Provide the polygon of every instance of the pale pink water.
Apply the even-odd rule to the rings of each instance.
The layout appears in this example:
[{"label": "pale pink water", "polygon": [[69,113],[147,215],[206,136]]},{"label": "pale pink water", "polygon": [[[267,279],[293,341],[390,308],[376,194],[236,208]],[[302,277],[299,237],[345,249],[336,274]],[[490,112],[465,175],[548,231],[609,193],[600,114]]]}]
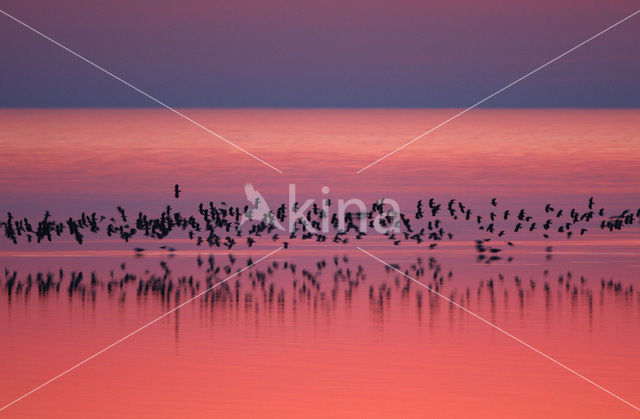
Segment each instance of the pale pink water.
[{"label": "pale pink water", "polygon": [[[186,110],[190,116],[284,171],[280,175],[168,112],[157,110],[1,110],[0,115],[0,210],[36,216],[48,209],[62,217],[88,210],[114,213],[116,205],[158,211],[167,203],[194,214],[198,201],[244,202],[243,185],[249,181],[273,201],[284,200],[288,183],[296,183],[301,198],[321,198],[320,187],[329,185],[332,197],[375,199],[388,195],[407,205],[431,196],[459,199],[484,209],[495,195],[504,206],[527,206],[540,211],[547,201],[559,206],[582,206],[590,195],[612,211],[640,207],[640,112],[636,110],[479,110],[470,113],[357,176],[354,172],[454,114],[457,110]],[[237,279],[241,290],[239,300],[220,300],[211,307],[198,300],[1,412],[10,416],[433,416],[631,416],[637,411],[413,283],[404,293],[405,281],[385,272],[383,266],[350,246],[300,246],[280,252],[253,269],[264,271],[273,260],[298,264],[314,271],[316,261],[347,253],[352,271],[363,265],[368,279],[351,286],[327,271],[320,276],[320,288],[302,297],[292,285],[303,277],[275,271],[264,288],[251,286],[250,269]],[[555,251],[551,261],[536,239],[516,244],[513,264],[476,265],[469,235],[431,252],[416,246],[393,247],[373,240],[357,243],[384,259],[407,268],[419,258],[436,257],[445,273],[454,272],[441,288],[444,294],[631,403],[640,404],[640,337],[639,260],[637,228],[616,235],[593,233],[578,241],[553,240]],[[0,406],[10,402],[171,308],[177,301],[163,302],[155,296],[137,297],[134,285],[108,293],[102,281],[94,297],[61,293],[0,294],[0,337]],[[204,284],[204,273],[195,263],[196,254],[208,255],[188,241],[176,241],[177,255],[171,259],[161,250],[134,259],[130,246],[114,241],[78,246],[70,241],[44,246],[14,246],[3,240],[1,265],[25,278],[28,273],[81,270],[98,272],[103,281],[125,261],[128,270],[144,276],[144,271],[160,272],[159,260],[166,260],[178,275],[192,275]],[[267,240],[250,253],[254,260],[274,248]],[[622,283],[623,289],[601,288],[601,278]],[[175,182],[185,191],[179,203],[171,198]],[[568,290],[557,278],[571,271],[572,277]],[[266,297],[270,283],[283,299]],[[383,283],[391,289],[389,297],[378,298]],[[493,296],[485,284],[490,277],[496,282]],[[225,261],[227,252],[217,252],[216,260]],[[239,250],[239,264],[250,254]]]}]

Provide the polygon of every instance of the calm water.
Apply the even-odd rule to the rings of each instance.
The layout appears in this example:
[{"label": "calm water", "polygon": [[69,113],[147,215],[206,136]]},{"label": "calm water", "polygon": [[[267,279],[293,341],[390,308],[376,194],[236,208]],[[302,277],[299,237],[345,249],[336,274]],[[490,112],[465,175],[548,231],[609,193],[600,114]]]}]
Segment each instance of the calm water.
[{"label": "calm water", "polygon": [[[428,416],[632,416],[637,411],[358,251],[354,245],[295,243],[2,412],[8,416]],[[477,110],[357,176],[354,172],[455,113],[451,110],[189,110],[189,115],[284,171],[276,173],[167,112],[159,110],[1,110],[0,115],[0,211],[40,217],[46,208],[61,219],[87,210],[116,215],[115,206],[159,212],[167,202],[186,213],[196,213],[198,202],[211,200],[244,203],[243,185],[251,181],[271,202],[285,201],[289,182],[296,184],[300,199],[321,199],[320,187],[330,186],[330,197],[375,200],[386,195],[405,205],[430,197],[461,200],[486,211],[493,196],[505,207],[526,207],[539,214],[547,201],[564,208],[583,207],[591,195],[612,214],[640,206],[640,110]],[[371,238],[356,243],[533,346],[633,404],[640,405],[640,250],[637,226],[615,235],[594,230],[576,239],[505,236],[517,244],[504,252],[514,260],[492,264],[476,263],[472,240],[483,237],[476,229],[460,229],[453,240],[433,250],[411,245],[396,246]],[[0,243],[0,406],[13,400],[127,334],[228,275],[277,247],[266,238],[253,249],[237,248],[233,252],[198,247],[178,236],[165,243],[131,242],[95,238],[81,247],[69,240],[40,245]],[[184,194],[178,202],[171,197],[174,183],[180,183]],[[83,272],[83,281],[70,289],[71,276]],[[133,254],[135,245],[150,249],[139,258]],[[157,247],[163,243],[177,248],[172,254]],[[5,286],[14,274],[20,289]]]}]

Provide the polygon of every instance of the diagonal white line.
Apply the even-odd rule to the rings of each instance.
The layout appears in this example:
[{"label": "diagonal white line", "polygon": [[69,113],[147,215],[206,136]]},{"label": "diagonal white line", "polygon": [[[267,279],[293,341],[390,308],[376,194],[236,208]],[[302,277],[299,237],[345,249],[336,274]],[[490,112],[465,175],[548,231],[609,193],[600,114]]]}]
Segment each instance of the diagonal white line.
[{"label": "diagonal white line", "polygon": [[282,174],[283,172],[265,161],[220,135],[199,123],[177,110],[126,81],[97,64],[46,35],[29,25],[1,9],[0,12],[9,18],[65,50],[108,75],[148,98],[200,128],[216,137],[274,170]]},{"label": "diagonal white line", "polygon": [[165,313],[137,329],[113,343],[66,370],[23,395],[11,402],[0,408],[0,412],[56,380],[96,357],[146,328],[155,323],[193,301],[242,272],[246,270],[272,255],[283,248],[279,247],[256,261],[234,273],[230,276],[206,289],[198,294],[182,303]]},{"label": "diagonal white line", "polygon": [[378,159],[356,172],[358,174],[403,149],[411,144],[450,122],[504,91],[523,80],[556,61],[598,37],[634,16],[640,12],[640,10],[638,10],[596,34],[577,45],[540,66],[495,92],[439,124],[397,148],[391,152]]},{"label": "diagonal white line", "polygon": [[591,380],[565,365],[539,350],[494,324],[470,310],[450,299],[426,285],[391,265],[360,247],[356,248],[390,268],[398,272],[407,278],[447,301],[488,325],[509,337],[528,348],[565,369],[598,388],[619,400],[628,405],[636,410],[640,411],[640,408],[627,401]]}]

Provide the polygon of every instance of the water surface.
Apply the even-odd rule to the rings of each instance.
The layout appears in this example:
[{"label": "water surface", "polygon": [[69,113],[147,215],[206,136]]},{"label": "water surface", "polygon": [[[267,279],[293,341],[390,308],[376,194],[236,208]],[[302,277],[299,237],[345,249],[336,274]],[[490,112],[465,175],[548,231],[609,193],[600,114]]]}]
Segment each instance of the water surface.
[{"label": "water surface", "polygon": [[[507,235],[517,245],[507,250],[512,262],[477,263],[472,240],[484,236],[474,228],[461,228],[453,240],[433,250],[367,238],[344,246],[296,243],[2,412],[10,416],[416,416],[632,416],[636,411],[601,390],[358,251],[357,244],[415,277],[422,266],[420,281],[637,406],[640,401],[640,348],[639,239],[637,226],[616,235],[594,229],[578,239]],[[321,186],[330,186],[332,199],[393,197],[407,208],[420,198],[459,199],[484,212],[493,196],[505,207],[523,207],[541,214],[547,201],[564,208],[584,207],[589,196],[612,213],[639,206],[640,147],[638,110],[476,110],[359,175],[354,172],[457,112],[451,110],[208,110],[186,110],[189,115],[284,171],[280,175],[163,110],[0,110],[0,210],[36,217],[49,208],[59,219],[89,211],[117,215],[115,207],[160,212],[166,204],[194,214],[200,201],[245,203],[243,185],[251,181],[271,202],[285,201],[289,183],[295,183],[301,199],[322,199]],[[197,247],[182,237],[171,237],[167,243],[136,241],[129,243],[97,237],[80,246],[69,239],[41,245],[1,243],[0,271],[0,405],[10,402],[206,288],[208,278],[215,283],[241,267],[278,247],[267,238],[252,249],[233,249],[234,265],[225,250]],[[22,287],[9,293],[6,284],[14,272]],[[68,288],[72,272],[84,274],[78,287]],[[184,195],[177,201],[171,197],[174,183],[180,183]],[[221,272],[206,272],[210,255]],[[37,287],[39,277],[61,286]],[[133,246],[148,248],[142,257],[134,256]],[[163,243],[176,247],[175,253],[158,248]]]}]

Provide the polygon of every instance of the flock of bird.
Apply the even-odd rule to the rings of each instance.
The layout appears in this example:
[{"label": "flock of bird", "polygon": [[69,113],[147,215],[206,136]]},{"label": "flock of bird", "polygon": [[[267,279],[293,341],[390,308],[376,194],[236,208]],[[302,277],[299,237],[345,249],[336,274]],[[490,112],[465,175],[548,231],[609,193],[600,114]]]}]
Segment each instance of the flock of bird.
[{"label": "flock of bird", "polygon": [[[503,249],[490,245],[499,241],[511,247],[516,234],[539,234],[543,239],[582,236],[590,230],[620,231],[635,224],[640,218],[640,207],[636,210],[627,209],[611,214],[597,205],[591,196],[583,209],[573,208],[568,210],[545,204],[542,218],[526,208],[501,208],[496,198],[491,199],[487,206],[489,210],[484,213],[477,212],[462,202],[452,199],[443,204],[434,198],[416,201],[415,211],[394,214],[382,200],[373,203],[366,212],[346,212],[341,221],[337,213],[330,214],[331,200],[327,199],[320,207],[314,202],[305,214],[293,223],[293,231],[282,231],[277,227],[287,222],[287,208],[284,204],[258,218],[245,223],[253,209],[251,205],[235,206],[221,202],[218,206],[212,202],[199,204],[197,215],[184,215],[167,205],[157,218],[139,211],[136,216],[129,215],[121,205],[117,207],[118,216],[107,216],[83,212],[80,217],[68,217],[63,220],[54,220],[50,212],[46,211],[42,219],[34,223],[25,217],[16,217],[10,211],[5,219],[0,219],[0,226],[4,237],[15,244],[22,240],[38,243],[68,234],[82,245],[87,234],[104,234],[108,237],[119,238],[127,242],[134,237],[159,240],[166,239],[173,233],[193,240],[197,246],[205,245],[230,249],[244,241],[250,248],[260,239],[277,242],[286,248],[297,239],[345,244],[352,240],[361,240],[367,235],[384,237],[395,245],[408,242],[434,248],[443,240],[452,240],[454,236],[453,223],[464,224],[464,228],[475,230],[484,237],[476,242],[475,249],[479,254],[479,258],[488,262],[502,258],[497,254]],[[377,224],[388,231],[382,235],[371,231]],[[175,184],[174,197],[180,198],[181,189]],[[299,204],[295,203],[292,210],[297,211]],[[144,252],[145,248],[136,248],[136,252]]]},{"label": "flock of bird", "polygon": [[[612,279],[601,278],[599,284],[569,271],[553,276],[547,269],[536,278],[529,276],[527,280],[523,276],[498,274],[475,282],[473,291],[468,281],[456,281],[452,270],[446,270],[433,256],[427,260],[419,259],[404,266],[397,264],[384,267],[388,278],[378,275],[370,280],[362,265],[352,263],[346,255],[315,261],[302,261],[304,266],[284,261],[273,261],[238,274],[233,281],[222,281],[245,267],[254,263],[250,257],[242,263],[233,253],[222,257],[211,255],[196,257],[197,269],[184,276],[174,272],[166,260],[160,260],[160,269],[129,271],[125,262],[105,275],[94,271],[77,271],[67,272],[63,270],[29,273],[18,278],[18,271],[5,268],[4,278],[0,278],[0,289],[9,299],[28,296],[37,291],[39,299],[66,293],[70,297],[95,302],[101,292],[124,303],[128,295],[134,295],[137,300],[153,298],[170,307],[209,289],[200,299],[201,306],[213,306],[217,304],[242,306],[254,310],[263,305],[270,307],[275,303],[279,310],[307,303],[312,307],[334,305],[341,301],[350,302],[363,287],[373,311],[379,313],[387,308],[392,300],[392,293],[397,292],[403,301],[414,291],[416,305],[421,311],[425,295],[430,308],[443,304],[436,292],[465,307],[471,307],[483,298],[488,299],[493,307],[500,296],[506,303],[511,295],[524,307],[526,300],[541,292],[549,303],[552,296],[566,296],[575,302],[578,297],[593,311],[594,297],[599,295],[601,304],[605,294],[630,301],[635,293],[640,297],[631,284],[625,285]],[[426,285],[428,289],[418,286],[397,270]]]}]

